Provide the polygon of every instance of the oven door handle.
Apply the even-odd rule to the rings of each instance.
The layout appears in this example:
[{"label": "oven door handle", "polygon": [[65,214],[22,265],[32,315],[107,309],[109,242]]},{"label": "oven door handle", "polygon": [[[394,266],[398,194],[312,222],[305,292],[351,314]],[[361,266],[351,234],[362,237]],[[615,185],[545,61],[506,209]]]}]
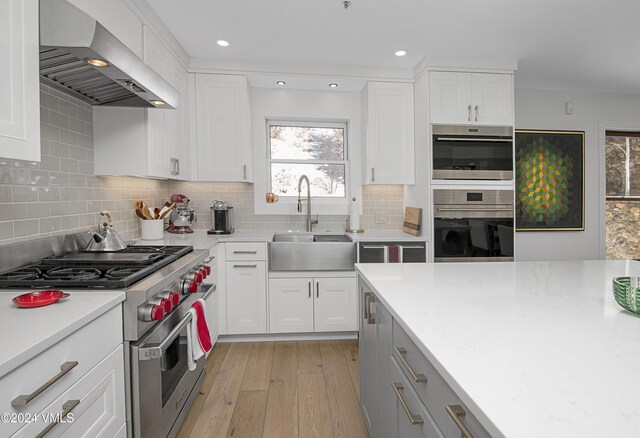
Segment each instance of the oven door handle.
[{"label": "oven door handle", "polygon": [[489,143],[500,142],[511,143],[514,141],[511,139],[499,139],[491,138],[493,139],[477,138],[454,138],[450,137],[444,138],[438,137],[435,141],[441,141],[456,142],[460,141],[465,142],[482,142]]},{"label": "oven door handle", "polygon": [[507,208],[491,208],[491,207],[471,209],[467,208],[444,207],[435,207],[436,212],[437,211],[460,211],[467,212],[490,211],[500,211],[511,212],[513,211],[513,207]]},{"label": "oven door handle", "polygon": [[190,311],[174,328],[160,344],[148,344],[150,345],[138,348],[138,361],[151,360],[156,360],[161,358],[164,352],[179,335],[186,325],[190,323],[192,319],[192,315]]}]

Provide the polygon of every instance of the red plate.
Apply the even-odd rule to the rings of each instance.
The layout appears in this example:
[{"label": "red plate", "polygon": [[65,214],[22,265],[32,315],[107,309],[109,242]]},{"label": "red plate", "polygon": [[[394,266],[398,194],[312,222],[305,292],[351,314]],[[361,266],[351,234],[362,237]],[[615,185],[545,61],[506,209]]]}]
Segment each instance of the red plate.
[{"label": "red plate", "polygon": [[45,290],[41,291],[36,291],[20,295],[13,298],[12,300],[18,307],[27,308],[31,308],[44,306],[52,304],[62,299],[68,298],[70,294],[57,290]]}]

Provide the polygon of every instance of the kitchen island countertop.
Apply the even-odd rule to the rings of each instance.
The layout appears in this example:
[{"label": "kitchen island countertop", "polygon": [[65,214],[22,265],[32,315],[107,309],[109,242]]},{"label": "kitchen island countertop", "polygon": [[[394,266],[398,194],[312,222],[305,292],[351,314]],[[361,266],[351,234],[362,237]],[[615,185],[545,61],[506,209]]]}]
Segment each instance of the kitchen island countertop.
[{"label": "kitchen island countertop", "polygon": [[124,291],[69,291],[71,296],[66,299],[47,306],[35,308],[18,308],[12,303],[12,298],[28,291],[14,291],[2,290],[0,296],[0,378],[63,339],[125,300],[125,295]]},{"label": "kitchen island countertop", "polygon": [[357,271],[363,275],[380,300],[490,434],[495,437],[569,437],[636,436],[640,430],[640,381],[637,377],[640,360],[640,318],[625,312],[613,299],[611,280],[617,276],[640,276],[640,263],[633,261],[575,261],[563,262],[471,263],[356,265]]}]

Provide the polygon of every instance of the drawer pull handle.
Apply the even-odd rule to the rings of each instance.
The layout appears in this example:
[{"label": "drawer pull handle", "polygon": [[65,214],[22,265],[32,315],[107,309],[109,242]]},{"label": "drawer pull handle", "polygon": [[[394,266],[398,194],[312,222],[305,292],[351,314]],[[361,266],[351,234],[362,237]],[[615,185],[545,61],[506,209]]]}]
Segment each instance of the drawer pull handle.
[{"label": "drawer pull handle", "polygon": [[370,306],[371,302],[375,300],[372,293],[367,291],[364,295],[364,318],[369,325],[375,324],[375,319],[372,315],[371,313]]},{"label": "drawer pull handle", "polygon": [[409,363],[406,358],[407,350],[401,347],[396,347],[395,352],[405,368],[406,368],[414,382],[419,383],[424,383],[428,380],[425,374],[421,373],[417,373]]},{"label": "drawer pull handle", "polygon": [[39,395],[50,387],[75,367],[79,364],[77,361],[64,362],[60,367],[60,372],[32,393],[27,395],[20,395],[10,402],[12,406],[25,406]]},{"label": "drawer pull handle", "polygon": [[257,268],[257,264],[246,265],[242,265],[234,264],[233,267],[236,268]]},{"label": "drawer pull handle", "polygon": [[412,425],[420,425],[424,423],[424,421],[420,415],[416,415],[412,414],[409,408],[400,391],[404,390],[404,386],[400,383],[392,383],[392,387],[400,403],[402,408],[409,420]]},{"label": "drawer pull handle", "polygon": [[308,298],[311,298],[311,282],[308,282]]},{"label": "drawer pull handle", "polygon": [[246,250],[235,250],[234,249],[233,254],[257,254],[257,250],[250,251]]},{"label": "drawer pull handle", "polygon": [[36,438],[42,438],[48,434],[54,427],[62,421],[66,419],[66,418],[71,412],[80,402],[80,400],[69,400],[63,404],[63,411],[60,417],[55,421],[51,423],[36,436]]},{"label": "drawer pull handle", "polygon": [[446,410],[449,415],[465,438],[473,438],[472,434],[461,420],[460,418],[465,416],[466,414],[465,410],[459,405],[447,405]]}]

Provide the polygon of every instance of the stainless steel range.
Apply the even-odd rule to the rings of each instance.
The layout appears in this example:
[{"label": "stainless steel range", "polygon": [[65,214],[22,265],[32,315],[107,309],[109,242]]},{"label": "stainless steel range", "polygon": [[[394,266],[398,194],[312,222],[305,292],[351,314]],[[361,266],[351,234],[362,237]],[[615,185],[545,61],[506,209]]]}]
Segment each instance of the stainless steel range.
[{"label": "stainless steel range", "polygon": [[127,421],[130,437],[175,437],[196,395],[204,377],[204,358],[199,360],[195,370],[189,371],[187,367],[187,327],[192,317],[188,311],[197,299],[206,297],[216,289],[214,284],[203,284],[203,280],[212,272],[205,262],[209,251],[195,250],[189,246],[130,246],[118,252],[85,252],[89,234],[75,234],[54,237],[0,247],[0,288],[19,288],[24,291],[35,289],[120,289],[126,291],[126,299],[123,305],[123,328],[125,347],[125,368],[127,379]]}]

